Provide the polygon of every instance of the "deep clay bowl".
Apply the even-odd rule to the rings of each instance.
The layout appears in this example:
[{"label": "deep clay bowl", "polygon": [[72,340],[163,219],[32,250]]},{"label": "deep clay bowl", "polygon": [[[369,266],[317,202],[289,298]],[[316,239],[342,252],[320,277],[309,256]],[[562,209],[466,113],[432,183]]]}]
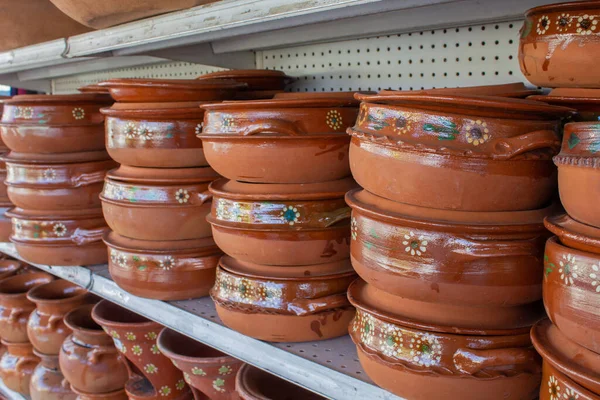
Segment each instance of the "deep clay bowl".
[{"label": "deep clay bowl", "polygon": [[241,400],[275,400],[284,398],[287,400],[322,400],[324,398],[305,389],[245,363],[238,373],[236,379],[236,390]]},{"label": "deep clay bowl", "polygon": [[600,116],[600,89],[576,88],[556,88],[546,95],[535,95],[528,97],[528,99],[545,102],[546,103],[576,109],[577,113],[571,119],[578,122],[587,121],[597,121]]}]

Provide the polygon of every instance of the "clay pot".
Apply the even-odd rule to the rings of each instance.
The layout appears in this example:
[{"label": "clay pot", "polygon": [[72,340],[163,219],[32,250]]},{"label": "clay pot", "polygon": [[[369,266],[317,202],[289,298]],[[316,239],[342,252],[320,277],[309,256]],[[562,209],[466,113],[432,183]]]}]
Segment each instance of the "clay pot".
[{"label": "clay pot", "polygon": [[[92,161],[69,163],[50,163],[33,159],[26,161],[14,160],[10,154],[2,159],[6,162],[8,174],[5,182],[8,187],[8,195],[11,201],[16,207],[35,210],[56,210],[90,208],[100,206],[100,201],[98,197],[102,189],[106,172],[118,165],[113,160]],[[96,155],[91,151],[92,156]]]},{"label": "clay pot", "polygon": [[54,279],[52,276],[42,272],[35,272],[37,273],[24,274],[3,279],[0,283],[0,335],[3,339],[12,343],[16,343],[29,342],[27,331],[27,324],[29,316],[35,308],[35,304],[26,298],[26,294],[29,290],[37,286],[50,282]]},{"label": "clay pot", "polygon": [[577,1],[547,5],[534,8],[527,11],[521,33],[519,52],[519,61],[521,70],[527,79],[536,86],[551,87],[600,87],[600,79],[595,56],[600,49],[600,44],[597,39],[599,31],[597,25],[597,17],[600,12],[600,1]]},{"label": "clay pot", "polygon": [[214,287],[211,291],[211,296],[215,303],[218,314],[224,324],[234,330],[257,339],[275,342],[297,342],[323,340],[347,334],[347,325],[354,315],[354,309],[347,303],[346,292],[348,285],[357,277],[348,260],[309,266],[270,267],[248,263],[224,256],[220,262]]},{"label": "clay pot", "polygon": [[573,219],[567,214],[562,214],[551,217],[547,217],[544,221],[545,227],[559,238],[560,243],[567,247],[591,253],[600,254],[600,229],[598,228],[583,224]]},{"label": "clay pot", "polygon": [[184,381],[182,372],[175,367],[167,357],[161,354],[156,344],[158,336],[163,327],[157,323],[151,321],[107,301],[103,300],[92,309],[92,317],[112,337],[116,347],[128,360],[135,367],[125,389],[129,397],[135,399],[158,399],[167,400],[192,399],[191,391]]},{"label": "clay pot", "polygon": [[542,383],[540,391],[540,400],[568,399],[587,400],[600,400],[600,355],[586,349],[571,341],[569,337],[545,319],[534,326],[531,331],[531,337],[534,347],[544,359]]},{"label": "clay pot", "polygon": [[0,360],[0,378],[6,387],[25,396],[30,396],[30,383],[34,370],[41,360],[34,355],[32,346],[29,342],[19,343],[12,343],[3,339],[1,342],[7,349],[7,351]]},{"label": "clay pot", "polygon": [[88,299],[88,295],[86,290],[70,282],[63,280],[56,280],[34,288],[27,293],[27,299],[35,304],[36,308],[29,317],[27,325],[27,330],[28,336],[35,349],[35,350],[48,356],[58,355],[62,344],[66,337],[72,333],[63,321],[63,317],[73,309],[84,304]]},{"label": "clay pot", "polygon": [[346,206],[343,196],[347,191],[356,187],[351,177],[337,181],[304,185],[252,184],[221,179],[212,183],[209,188],[213,196],[212,213],[206,218],[212,226],[212,234],[217,245],[227,254],[239,260],[266,265],[309,265],[346,259],[349,254],[349,225],[350,209]]},{"label": "clay pot", "polygon": [[207,296],[214,283],[217,264],[222,253],[211,238],[174,241],[146,241],[130,239],[111,232],[105,235],[104,240],[109,250],[109,270],[112,278],[118,285],[131,294],[142,297],[163,300],[180,300]]},{"label": "clay pot", "polygon": [[12,231],[12,226],[11,219],[5,216],[5,213],[9,211],[12,207],[12,205],[9,207],[0,207],[0,241],[4,242],[8,242]]},{"label": "clay pot", "polygon": [[245,363],[238,373],[236,379],[236,390],[241,400],[274,400],[284,398],[287,400],[320,400],[325,398],[320,396],[280,378]]},{"label": "clay pot", "polygon": [[270,99],[276,94],[283,91],[288,83],[292,82],[293,78],[286,75],[283,71],[269,70],[225,70],[202,75],[197,78],[198,80],[211,79],[225,79],[247,84],[245,89],[238,92],[236,99],[243,100]]},{"label": "clay pot", "polygon": [[160,333],[157,344],[161,352],[170,359],[175,366],[183,372],[185,380],[191,387],[196,400],[207,398],[211,400],[239,400],[235,391],[235,378],[243,362],[187,337],[175,331],[169,329],[165,329]]},{"label": "clay pot", "polygon": [[[62,345],[59,357],[60,367],[71,386],[72,390],[79,394],[80,398],[95,399],[97,394],[99,399],[112,400],[119,400],[124,393],[120,394],[129,378],[128,371],[124,357],[117,351],[112,340],[92,318],[91,314],[93,305],[84,305],[69,312],[64,318],[65,325],[72,331],[72,335],[66,338]],[[104,397],[104,393],[109,393]]]},{"label": "clay pot", "polygon": [[10,237],[21,257],[31,263],[48,265],[65,266],[92,265],[106,263],[107,259],[106,247],[101,241],[103,233],[108,230],[100,209],[88,209],[47,213],[47,211],[25,210],[16,208],[8,212],[7,216],[12,218],[13,231]]},{"label": "clay pot", "polygon": [[459,328],[408,323],[387,310],[375,307],[362,299],[362,291],[353,291],[354,283],[349,290],[349,300],[357,309],[356,316],[350,325],[350,335],[357,347],[359,360],[368,376],[379,386],[399,396],[409,399],[518,399],[533,399],[537,397],[541,370],[537,354],[531,348],[528,329],[507,330],[500,334],[494,331],[473,332]]},{"label": "clay pot", "polygon": [[537,95],[528,97],[528,99],[540,101],[550,104],[555,105],[568,107],[577,110],[577,113],[571,118],[575,121],[598,121],[600,114],[600,89],[570,88],[558,88],[553,90],[547,95]]},{"label": "clay pot", "polygon": [[82,93],[99,93],[110,94],[110,92],[108,88],[95,84],[91,84],[81,87],[80,86],[77,90]]},{"label": "clay pot", "polygon": [[106,94],[94,93],[90,94],[62,95],[21,95],[5,101],[5,106],[0,127],[3,142],[13,151],[23,153],[66,153],[104,150],[104,117],[99,113],[100,108],[112,104],[112,99]]},{"label": "clay pot", "polygon": [[307,98],[298,99],[281,99],[233,102],[203,105],[206,110],[203,132],[198,137],[202,139],[206,158],[210,165],[220,174],[229,179],[259,183],[307,183],[322,182],[340,179],[350,175],[347,155],[349,139],[343,133],[354,121],[358,112],[356,100],[329,98]]},{"label": "clay pot", "polygon": [[114,392],[93,394],[83,392],[78,390],[74,388],[71,388],[72,391],[77,394],[76,400],[128,400],[128,397],[124,389],[115,391]]},{"label": "clay pot", "polygon": [[72,392],[59,367],[59,359],[58,355],[46,355],[34,350],[34,354],[39,357],[41,361],[33,372],[30,383],[30,395],[32,400],[75,400],[77,396],[74,392]]},{"label": "clay pot", "polygon": [[382,90],[377,93],[380,95],[395,95],[401,93],[416,95],[429,94],[458,95],[473,95],[494,96],[514,98],[525,98],[541,93],[537,90],[527,88],[523,82],[516,82],[512,83],[495,85],[473,86],[450,88],[441,88],[421,90],[415,90],[408,92],[402,92],[391,90]]},{"label": "clay pot", "polygon": [[365,94],[374,94],[377,92],[369,91],[347,91],[345,92],[281,92],[274,95],[272,99],[277,99],[281,100],[284,99],[291,100],[289,99],[304,100],[319,100],[326,99],[335,100],[344,104],[359,104],[355,97],[356,93]]},{"label": "clay pot", "polygon": [[600,318],[600,269],[599,265],[600,255],[566,247],[560,244],[554,236],[547,241],[545,256],[545,274],[543,292],[544,304],[549,317],[560,330],[572,340],[595,352],[600,354],[600,327],[597,322]]},{"label": "clay pot", "polygon": [[210,167],[168,169],[164,168],[154,169],[122,166],[119,168],[108,172],[101,198],[104,215],[110,228],[118,234],[130,238],[144,240],[180,240],[206,238],[211,235],[210,225],[204,219],[210,213],[212,197],[208,190],[209,183],[219,177]]},{"label": "clay pot", "polygon": [[439,210],[397,203],[374,195],[364,190],[356,189],[346,194],[346,201],[352,209],[351,236],[351,260],[357,273],[370,284],[391,294],[418,301],[446,305],[475,307],[483,312],[493,314],[540,300],[542,296],[543,254],[545,242],[548,237],[543,225],[543,218],[552,214],[559,208],[552,206],[537,210],[513,212],[471,212]]},{"label": "clay pot", "polygon": [[24,264],[17,260],[0,260],[0,280],[10,277],[20,272],[24,269]]}]

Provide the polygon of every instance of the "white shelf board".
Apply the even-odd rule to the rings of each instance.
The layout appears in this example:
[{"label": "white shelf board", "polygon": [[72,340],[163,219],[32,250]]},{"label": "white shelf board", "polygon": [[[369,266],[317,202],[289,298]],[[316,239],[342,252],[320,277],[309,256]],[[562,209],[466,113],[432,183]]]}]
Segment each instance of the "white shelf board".
[{"label": "white shelf board", "polygon": [[[106,265],[83,267],[66,267],[31,264],[40,269],[81,286],[101,297],[113,302],[246,362],[328,398],[338,400],[403,400],[398,397],[374,385],[365,374],[357,359],[356,349],[349,336],[324,341],[301,343],[268,343],[245,336],[224,326],[219,319],[212,301],[209,297],[184,301],[166,302],[141,298],[130,294],[118,287],[111,279]],[[17,259],[21,259],[12,243],[1,242],[0,251]]]}]

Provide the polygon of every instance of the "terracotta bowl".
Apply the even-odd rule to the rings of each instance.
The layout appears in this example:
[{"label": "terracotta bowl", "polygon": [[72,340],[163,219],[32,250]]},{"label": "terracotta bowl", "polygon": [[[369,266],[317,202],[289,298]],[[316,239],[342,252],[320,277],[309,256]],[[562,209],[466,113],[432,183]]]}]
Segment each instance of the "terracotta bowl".
[{"label": "terracotta bowl", "polygon": [[576,221],[567,214],[563,214],[545,218],[544,223],[546,228],[558,237],[560,243],[567,247],[591,253],[600,254],[600,228],[593,227]]},{"label": "terracotta bowl", "polygon": [[541,6],[526,11],[524,24],[521,30],[521,35],[519,51],[519,61],[521,70],[527,79],[536,86],[551,87],[600,87],[600,79],[595,56],[600,50],[600,43],[598,39],[600,27],[597,26],[597,19],[600,12],[600,1],[578,1]]},{"label": "terracotta bowl", "polygon": [[239,260],[268,265],[309,265],[345,259],[349,256],[349,223],[350,211],[343,198],[345,192],[356,187],[351,177],[341,180],[316,184],[293,185],[273,184],[251,184],[221,179],[212,183],[209,188],[213,196],[213,203],[211,213],[207,219],[212,226],[212,233],[216,243],[225,253]]},{"label": "terracotta bowl", "polygon": [[350,325],[350,335],[357,347],[359,359],[368,376],[379,386],[399,396],[409,399],[532,399],[537,398],[541,371],[539,357],[531,348],[528,329],[507,330],[499,334],[495,331],[474,333],[458,328],[449,328],[432,325],[420,326],[408,323],[387,310],[376,307],[363,299],[362,292],[353,292],[351,287],[349,294],[350,301],[357,309],[356,316]]},{"label": "terracotta bowl", "polygon": [[600,355],[582,347],[574,342],[547,319],[545,319],[534,326],[531,331],[531,338],[536,350],[543,358],[544,362],[542,384],[540,392],[540,400],[566,399],[589,400],[600,400]]},{"label": "terracotta bowl", "polygon": [[224,255],[218,268],[215,285],[211,292],[219,316],[225,325],[243,334],[262,340],[277,342],[298,342],[323,340],[347,334],[347,325],[354,315],[354,309],[349,306],[346,296],[347,287],[356,277],[348,260],[325,264],[307,266],[269,267],[243,262]]},{"label": "terracotta bowl", "polygon": [[101,239],[104,232],[108,230],[100,209],[89,209],[55,212],[25,210],[16,208],[8,212],[7,216],[11,217],[13,230],[9,240],[14,243],[21,257],[27,261],[36,264],[63,266],[93,265],[106,263],[108,258],[106,248]]},{"label": "terracotta bowl", "polygon": [[254,70],[228,70],[215,72],[202,75],[197,78],[198,80],[211,79],[225,79],[247,84],[246,89],[238,92],[236,99],[243,100],[266,99],[272,98],[276,94],[284,90],[286,85],[295,79],[281,71],[271,70]]},{"label": "terracotta bowl", "polygon": [[[538,90],[527,88],[523,82],[514,82],[514,83],[478,86],[473,86],[450,88],[441,88],[421,90],[415,90],[408,92],[401,92],[403,93],[416,95],[427,94],[461,95],[475,95],[494,96],[516,98],[526,98],[540,93]],[[382,90],[377,93],[380,95],[395,95],[399,93],[399,91],[389,90]]]},{"label": "terracotta bowl", "polygon": [[130,238],[144,240],[180,240],[206,238],[211,235],[210,225],[204,218],[210,213],[212,196],[208,190],[209,183],[219,177],[210,167],[188,168],[138,168],[123,165],[119,168],[108,172],[101,198],[104,216],[110,228],[118,234]]},{"label": "terracotta bowl", "polygon": [[12,226],[11,219],[4,214],[12,208],[12,204],[10,207],[0,207],[0,241],[4,242],[8,242],[12,231]]},{"label": "terracotta bowl", "polygon": [[528,97],[528,99],[540,101],[554,105],[569,107],[578,111],[572,118],[576,122],[587,121],[598,121],[600,114],[600,89],[572,88],[555,88],[547,95],[536,95]]},{"label": "terracotta bowl", "polygon": [[147,241],[131,239],[118,235],[114,231],[104,235],[104,241],[108,247],[109,257],[109,270],[112,278],[117,284],[131,294],[142,297],[163,300],[180,300],[207,296],[215,281],[215,273],[218,261],[222,253],[210,237],[202,239],[170,241]]},{"label": "terracotta bowl", "polygon": [[29,342],[17,343],[12,343],[2,339],[2,345],[6,346],[7,350],[0,359],[0,378],[7,388],[23,395],[29,397],[30,393],[30,383],[35,368],[40,362],[40,358],[33,354],[33,347]]},{"label": "terracotta bowl", "polygon": [[245,364],[238,373],[236,379],[236,390],[241,400],[273,400],[285,398],[287,400],[320,400],[325,398],[300,387],[278,377],[247,364]]},{"label": "terracotta bowl", "polygon": [[0,280],[10,277],[24,270],[25,264],[18,260],[0,260]]},{"label": "terracotta bowl", "polygon": [[357,115],[357,101],[344,98],[307,98],[298,99],[283,99],[231,102],[203,105],[206,110],[203,133],[197,136],[202,139],[206,158],[209,164],[220,174],[229,179],[259,183],[307,183],[322,182],[340,179],[350,175],[347,153],[349,140],[343,133],[347,127],[351,126]]}]

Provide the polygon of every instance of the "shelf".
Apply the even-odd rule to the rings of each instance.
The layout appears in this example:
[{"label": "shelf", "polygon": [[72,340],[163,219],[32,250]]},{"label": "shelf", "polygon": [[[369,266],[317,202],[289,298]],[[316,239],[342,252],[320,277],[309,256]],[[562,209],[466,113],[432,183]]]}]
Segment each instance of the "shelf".
[{"label": "shelf", "polygon": [[[269,343],[253,339],[225,327],[219,319],[212,301],[209,297],[185,301],[165,302],[140,298],[132,295],[119,288],[111,279],[106,265],[86,267],[63,267],[32,264],[40,269],[81,286],[101,297],[120,305],[221,351],[328,398],[339,400],[400,400],[402,399],[374,385],[365,374],[357,359],[356,349],[349,336],[325,341],[301,343]],[[0,243],[0,251],[15,258],[21,259],[12,243]]]}]

